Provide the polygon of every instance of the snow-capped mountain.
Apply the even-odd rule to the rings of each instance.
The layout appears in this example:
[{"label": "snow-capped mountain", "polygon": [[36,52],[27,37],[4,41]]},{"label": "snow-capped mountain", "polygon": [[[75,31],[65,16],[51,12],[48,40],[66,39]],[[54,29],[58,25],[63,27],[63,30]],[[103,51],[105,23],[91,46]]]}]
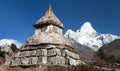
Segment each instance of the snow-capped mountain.
[{"label": "snow-capped mountain", "polygon": [[10,45],[13,43],[19,48],[22,46],[22,43],[18,42],[17,40],[11,39],[1,39],[0,42],[0,46],[5,47],[3,46]]},{"label": "snow-capped mountain", "polygon": [[[64,35],[66,37],[72,41],[73,46],[76,46],[75,42],[77,42],[77,46],[79,42],[79,44],[80,44],[88,47],[95,51],[96,51],[102,46],[107,43],[109,43],[116,39],[120,39],[120,37],[115,35],[109,34],[103,34],[99,33],[94,29],[93,28],[91,24],[89,23],[91,22],[87,22],[83,24],[80,29],[76,31],[76,32],[71,30],[70,28]],[[74,43],[71,39],[74,39],[75,41]],[[78,45],[77,47],[79,47]]]}]

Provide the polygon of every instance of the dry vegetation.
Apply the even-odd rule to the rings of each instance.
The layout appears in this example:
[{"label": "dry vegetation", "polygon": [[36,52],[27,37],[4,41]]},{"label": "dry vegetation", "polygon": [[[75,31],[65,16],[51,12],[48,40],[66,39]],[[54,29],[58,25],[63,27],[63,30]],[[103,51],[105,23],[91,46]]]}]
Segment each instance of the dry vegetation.
[{"label": "dry vegetation", "polygon": [[88,65],[84,65],[80,66],[81,65],[76,66],[66,65],[47,65],[35,67],[10,67],[2,65],[1,67],[0,65],[0,71],[97,71],[94,67],[89,65],[88,67]]}]

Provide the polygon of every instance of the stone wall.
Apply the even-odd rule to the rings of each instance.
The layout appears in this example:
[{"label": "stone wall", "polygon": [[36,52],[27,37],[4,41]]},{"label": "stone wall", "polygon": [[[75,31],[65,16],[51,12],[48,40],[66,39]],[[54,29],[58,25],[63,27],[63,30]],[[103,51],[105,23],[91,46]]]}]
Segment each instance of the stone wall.
[{"label": "stone wall", "polygon": [[13,54],[13,59],[10,61],[6,61],[6,65],[15,66],[23,66],[36,65],[45,64],[49,64],[58,65],[56,64],[61,65],[76,65],[81,64],[80,58],[78,53],[71,51],[67,49],[62,49],[59,47],[58,46],[56,47],[52,45],[51,46],[53,47],[49,48],[45,48],[47,47],[41,48],[39,48],[30,50],[26,50],[19,52]]}]

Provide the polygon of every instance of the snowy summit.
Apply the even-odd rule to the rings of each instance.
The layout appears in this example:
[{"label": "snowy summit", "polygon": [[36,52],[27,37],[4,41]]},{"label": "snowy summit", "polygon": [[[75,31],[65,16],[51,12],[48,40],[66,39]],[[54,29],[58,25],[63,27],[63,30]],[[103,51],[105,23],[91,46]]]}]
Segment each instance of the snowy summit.
[{"label": "snowy summit", "polygon": [[5,47],[7,45],[11,45],[13,43],[18,47],[16,48],[20,48],[22,45],[23,44],[17,41],[18,40],[10,39],[1,39],[0,41],[0,45],[1,47]]},{"label": "snowy summit", "polygon": [[[96,31],[95,31],[90,23],[91,22],[87,22],[83,24],[80,30],[81,33],[86,33],[84,34],[88,33],[88,34],[96,33]],[[88,32],[88,31],[89,31],[90,32]]]},{"label": "snowy summit", "polygon": [[[71,30],[71,29],[66,32],[64,36],[70,39],[71,40],[72,39],[76,40],[74,41],[80,44],[88,47],[95,51],[96,51],[102,46],[107,43],[109,43],[116,39],[119,39],[120,37],[116,36],[117,35],[107,34],[103,34],[96,32],[96,31],[92,26],[90,22],[87,22],[83,24],[80,29],[79,28],[76,32]],[[72,40],[72,44],[73,42],[75,47],[75,44]]]}]

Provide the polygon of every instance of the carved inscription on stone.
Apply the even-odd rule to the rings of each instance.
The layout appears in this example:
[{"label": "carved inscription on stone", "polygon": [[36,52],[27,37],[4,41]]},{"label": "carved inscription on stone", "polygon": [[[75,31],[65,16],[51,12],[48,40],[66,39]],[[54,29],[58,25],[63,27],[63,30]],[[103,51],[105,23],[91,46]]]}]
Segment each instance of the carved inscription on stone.
[{"label": "carved inscription on stone", "polygon": [[31,61],[32,59],[31,64],[37,64],[38,60],[38,57],[31,57]]},{"label": "carved inscription on stone", "polygon": [[28,65],[30,62],[30,58],[22,58],[21,60],[23,65]]},{"label": "carved inscription on stone", "polygon": [[68,50],[65,50],[68,57],[69,56],[73,58],[78,59],[79,59],[79,55],[76,53],[72,52]]},{"label": "carved inscription on stone", "polygon": [[56,54],[56,50],[55,49],[51,49],[47,51],[47,55],[50,56],[55,56]]},{"label": "carved inscription on stone", "polygon": [[36,55],[39,56],[43,56],[44,55],[44,51],[43,53],[42,49],[38,49],[36,52]]},{"label": "carved inscription on stone", "polygon": [[31,56],[36,56],[36,50],[32,50],[31,52]]},{"label": "carved inscription on stone", "polygon": [[14,59],[16,60],[12,60],[12,65],[20,65],[20,59]]},{"label": "carved inscription on stone", "polygon": [[43,58],[44,57],[40,56],[38,58],[38,64],[42,64],[43,62],[42,63]]},{"label": "carved inscription on stone", "polygon": [[61,57],[49,57],[47,61],[48,61],[48,64],[61,64],[59,65],[64,64],[65,64],[65,58]]}]

